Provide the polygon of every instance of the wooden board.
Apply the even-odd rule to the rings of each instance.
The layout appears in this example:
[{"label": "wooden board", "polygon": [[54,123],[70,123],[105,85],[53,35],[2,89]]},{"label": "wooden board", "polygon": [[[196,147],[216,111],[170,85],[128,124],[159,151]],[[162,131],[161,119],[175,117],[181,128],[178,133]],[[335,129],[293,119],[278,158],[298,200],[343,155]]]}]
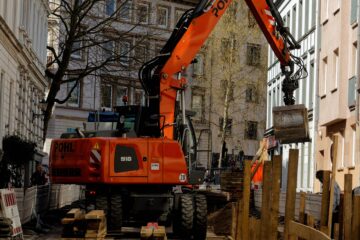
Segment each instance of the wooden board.
[{"label": "wooden board", "polygon": [[305,215],[306,199],[306,194],[305,192],[301,192],[300,195],[300,199],[299,216],[299,223],[304,224],[305,224]]},{"label": "wooden board", "polygon": [[278,225],[279,208],[280,192],[280,183],[281,177],[282,161],[282,157],[280,156],[274,156],[272,162],[272,183],[271,192],[272,190],[271,203],[270,230],[270,234],[269,239],[276,240],[278,239],[278,229],[277,231]]},{"label": "wooden board", "polygon": [[297,237],[304,239],[311,240],[330,240],[330,238],[325,234],[311,227],[298,223],[294,221],[290,221],[289,224],[289,235]]},{"label": "wooden board", "polygon": [[323,174],[323,179],[322,194],[321,211],[320,226],[328,226],[328,219],[329,203],[330,191],[329,193],[330,185],[330,171],[324,171]]},{"label": "wooden board", "polygon": [[352,235],[353,239],[360,239],[360,196],[354,196],[353,199],[353,208],[352,225]]},{"label": "wooden board", "polygon": [[249,238],[249,217],[250,197],[250,190],[251,180],[250,182],[251,174],[251,162],[249,161],[245,161],[244,176],[243,194],[242,203],[243,204],[242,211],[242,220],[240,225],[242,226],[242,240],[248,240]]},{"label": "wooden board", "polygon": [[271,197],[271,163],[270,161],[266,161],[264,162],[263,175],[263,192],[261,214],[261,239],[268,239],[270,232],[269,232],[271,225],[269,219],[270,221],[270,211],[271,203],[270,205]]},{"label": "wooden board", "polygon": [[297,149],[290,149],[289,156],[288,172],[287,187],[286,201],[285,212],[285,220],[284,239],[287,240],[289,237],[289,225],[292,220],[294,220],[295,216],[295,208],[297,177],[298,164],[299,150]]},{"label": "wooden board", "polygon": [[344,220],[343,218],[344,224],[344,240],[350,240],[355,239],[351,237],[351,230],[352,224],[351,226],[352,216],[352,174],[345,174],[344,178],[345,178],[344,184],[345,182],[344,193]]},{"label": "wooden board", "polygon": [[337,167],[337,157],[338,141],[338,137],[339,136],[335,135],[333,140],[332,155],[333,156],[332,163],[332,170],[330,186],[330,199],[329,203],[328,220],[328,234],[329,236],[332,230],[332,218],[334,198],[334,189],[336,177]]}]

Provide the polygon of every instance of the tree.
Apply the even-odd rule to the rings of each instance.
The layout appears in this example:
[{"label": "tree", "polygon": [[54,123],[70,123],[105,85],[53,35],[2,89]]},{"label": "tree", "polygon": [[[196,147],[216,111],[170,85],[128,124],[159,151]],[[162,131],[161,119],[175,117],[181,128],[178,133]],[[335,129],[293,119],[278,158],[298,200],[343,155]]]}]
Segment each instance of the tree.
[{"label": "tree", "polygon": [[[133,11],[131,0],[50,0],[50,6],[51,12],[49,18],[49,39],[47,49],[49,54],[45,73],[50,81],[49,91],[45,100],[46,104],[46,108],[44,112],[44,140],[46,136],[49,121],[51,117],[53,109],[56,103],[62,104],[69,100],[75,90],[80,85],[80,80],[89,75],[129,73],[132,69],[129,67],[130,53],[137,45],[121,46],[120,41],[128,38],[135,28],[141,25],[145,14],[149,14],[148,10],[138,9],[137,20],[138,24],[119,24],[119,19],[126,20],[130,11]],[[62,99],[57,98],[59,91],[64,84],[68,84],[71,86],[66,96]],[[138,43],[144,42],[148,38],[150,34],[143,32]],[[144,60],[133,57],[131,61],[140,63]],[[151,37],[155,34],[151,33]]]},{"label": "tree", "polygon": [[230,151],[238,146],[238,151],[242,150],[246,155],[250,155],[252,151],[250,148],[256,149],[257,142],[253,141],[261,136],[257,136],[250,138],[246,138],[247,127],[247,123],[253,121],[258,121],[258,131],[265,130],[266,108],[266,57],[267,47],[266,42],[259,29],[254,23],[251,13],[244,2],[236,0],[232,2],[229,9],[221,20],[208,41],[204,50],[206,57],[205,73],[201,82],[205,90],[208,91],[205,108],[208,112],[208,119],[210,127],[214,136],[212,139],[214,151],[219,153],[217,165],[218,167],[222,166],[223,154],[225,153],[222,149],[224,145]]}]

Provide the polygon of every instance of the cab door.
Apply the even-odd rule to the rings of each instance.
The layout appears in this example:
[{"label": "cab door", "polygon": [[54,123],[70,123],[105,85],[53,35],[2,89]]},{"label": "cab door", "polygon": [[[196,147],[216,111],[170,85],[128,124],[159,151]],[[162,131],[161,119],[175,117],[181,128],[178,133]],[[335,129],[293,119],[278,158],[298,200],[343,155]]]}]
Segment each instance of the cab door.
[{"label": "cab door", "polygon": [[123,179],[118,179],[115,181],[134,183],[143,182],[147,182],[148,168],[148,140],[145,138],[121,138],[110,140],[109,149],[109,156],[110,164],[109,173],[110,177],[118,177]]}]

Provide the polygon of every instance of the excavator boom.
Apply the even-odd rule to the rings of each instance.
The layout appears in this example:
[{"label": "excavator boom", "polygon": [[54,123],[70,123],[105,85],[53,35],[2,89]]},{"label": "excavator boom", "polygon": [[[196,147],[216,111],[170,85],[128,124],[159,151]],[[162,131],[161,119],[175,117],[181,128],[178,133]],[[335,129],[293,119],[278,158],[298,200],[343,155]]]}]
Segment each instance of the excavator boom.
[{"label": "excavator boom", "polygon": [[[154,114],[159,114],[159,125],[163,136],[172,139],[174,135],[175,109],[175,104],[177,96],[177,92],[184,89],[187,83],[181,74],[191,63],[231,3],[231,0],[201,0],[197,7],[186,12],[179,21],[173,33],[165,46],[161,51],[161,55],[155,59],[144,65],[139,74],[145,90],[148,94],[150,101],[150,108]],[[283,24],[282,20],[272,0],[245,0],[250,10],[253,14],[260,28],[272,49],[279,60],[286,78],[285,82],[292,82],[286,85],[287,96],[290,100],[285,100],[286,105],[294,104],[292,94],[296,87],[290,79],[294,70],[294,63],[291,56],[290,50],[300,47]]]}]

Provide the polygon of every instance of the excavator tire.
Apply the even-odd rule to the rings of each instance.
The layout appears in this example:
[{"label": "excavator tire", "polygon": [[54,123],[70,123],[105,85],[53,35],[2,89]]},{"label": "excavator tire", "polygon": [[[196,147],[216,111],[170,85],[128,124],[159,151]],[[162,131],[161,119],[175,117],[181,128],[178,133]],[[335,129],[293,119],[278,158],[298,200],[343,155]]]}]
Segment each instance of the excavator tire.
[{"label": "excavator tire", "polygon": [[110,218],[111,228],[114,230],[121,230],[122,224],[122,198],[120,194],[115,194],[110,197],[111,214]]},{"label": "excavator tire", "polygon": [[207,227],[207,203],[206,196],[200,194],[196,194],[194,197],[194,222],[193,227],[194,239],[199,240],[204,240],[206,239]]},{"label": "excavator tire", "polygon": [[98,195],[96,198],[96,209],[103,210],[106,215],[108,220],[107,223],[109,229],[112,230],[121,230],[122,222],[122,202],[121,195],[111,195],[110,199],[109,200],[107,195]]},{"label": "excavator tire", "polygon": [[96,209],[100,210],[104,210],[104,212],[107,216],[108,212],[108,200],[106,195],[100,195],[96,196]]},{"label": "excavator tire", "polygon": [[191,239],[193,228],[193,223],[194,217],[193,219],[194,210],[193,199],[193,195],[189,194],[182,194],[179,199],[179,205],[177,213],[174,220],[174,233],[179,236],[183,239]]}]

